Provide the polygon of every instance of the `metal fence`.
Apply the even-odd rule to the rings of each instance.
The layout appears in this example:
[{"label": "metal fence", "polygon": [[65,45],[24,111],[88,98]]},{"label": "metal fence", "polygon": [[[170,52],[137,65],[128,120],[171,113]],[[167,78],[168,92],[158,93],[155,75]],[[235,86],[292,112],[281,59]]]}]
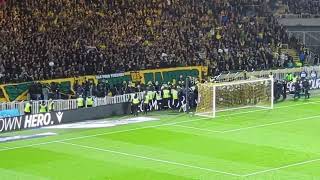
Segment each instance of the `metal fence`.
[{"label": "metal fence", "polygon": [[[105,105],[122,103],[130,101],[131,97],[137,94],[138,97],[141,98],[143,97],[143,92],[139,92],[139,93],[128,94],[111,97],[107,96],[103,98],[94,98],[94,107]],[[61,111],[68,110],[77,109],[77,100],[75,99],[71,99],[67,100],[54,100],[54,111]],[[25,114],[24,113],[24,109],[25,105],[28,101],[23,101],[19,102],[14,102],[0,103],[0,111],[3,110],[18,109],[21,115]],[[43,102],[47,105],[48,108],[49,101],[35,101],[31,101],[31,110],[32,114],[36,114],[39,113],[40,105]]]},{"label": "metal fence", "polygon": [[275,79],[284,79],[286,75],[286,74],[291,73],[295,74],[299,74],[303,71],[310,75],[311,71],[315,71],[318,75],[320,71],[320,66],[309,66],[309,67],[289,68],[285,69],[267,70],[259,71],[247,72],[245,71],[233,73],[223,74],[220,75],[215,77],[216,80],[220,82],[226,82],[238,80],[243,80],[252,77],[252,76],[260,78],[265,78],[269,77],[270,73],[272,73]]},{"label": "metal fence", "polygon": [[288,33],[290,38],[292,36],[293,36],[297,38],[299,41],[305,45],[305,47],[309,48],[313,51],[317,53],[320,53],[320,31],[291,31],[291,29]]}]

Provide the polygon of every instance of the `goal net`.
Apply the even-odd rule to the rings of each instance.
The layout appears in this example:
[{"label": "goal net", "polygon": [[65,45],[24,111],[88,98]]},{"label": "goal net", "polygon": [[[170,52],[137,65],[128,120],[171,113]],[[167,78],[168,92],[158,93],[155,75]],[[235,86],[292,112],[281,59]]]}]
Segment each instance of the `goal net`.
[{"label": "goal net", "polygon": [[196,110],[196,115],[204,116],[209,117],[215,117],[217,112],[240,109],[243,108],[262,108],[273,109],[273,78],[269,78],[267,79],[257,79],[238,81],[222,83],[204,83],[198,84],[198,102]]}]

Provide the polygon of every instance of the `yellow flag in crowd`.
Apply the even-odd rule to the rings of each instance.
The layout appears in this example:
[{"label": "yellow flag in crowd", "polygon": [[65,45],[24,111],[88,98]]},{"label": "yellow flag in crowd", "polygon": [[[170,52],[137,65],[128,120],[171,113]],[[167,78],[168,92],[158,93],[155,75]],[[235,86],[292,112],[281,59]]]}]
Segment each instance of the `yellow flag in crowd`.
[{"label": "yellow flag in crowd", "polygon": [[49,11],[48,14],[49,17],[52,17],[54,15],[52,11]]},{"label": "yellow flag in crowd", "polygon": [[44,24],[41,24],[39,28],[38,29],[39,32],[44,32],[45,30]]},{"label": "yellow flag in crowd", "polygon": [[152,25],[152,21],[149,19],[147,19],[146,22],[147,25],[150,26]]},{"label": "yellow flag in crowd", "polygon": [[56,17],[53,22],[55,26],[56,24],[57,26],[58,18],[58,17]]},{"label": "yellow flag in crowd", "polygon": [[106,15],[102,12],[97,12],[96,14],[102,17],[104,17]]},{"label": "yellow flag in crowd", "polygon": [[219,40],[223,37],[222,36],[221,37],[220,32],[218,32],[216,36],[216,39]]},{"label": "yellow flag in crowd", "polygon": [[99,47],[101,49],[106,49],[108,47],[104,44],[100,44]]}]

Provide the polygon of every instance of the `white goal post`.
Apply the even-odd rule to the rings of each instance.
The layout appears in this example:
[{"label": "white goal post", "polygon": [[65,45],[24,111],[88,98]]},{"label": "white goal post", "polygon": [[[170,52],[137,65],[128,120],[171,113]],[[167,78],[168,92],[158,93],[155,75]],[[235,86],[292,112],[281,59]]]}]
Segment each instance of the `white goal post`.
[{"label": "white goal post", "polygon": [[215,117],[217,112],[233,110],[241,109],[246,108],[260,108],[273,109],[274,90],[274,81],[272,77],[268,78],[260,79],[253,79],[237,81],[221,83],[202,83],[198,84],[198,102],[196,110],[196,115],[208,117]]}]

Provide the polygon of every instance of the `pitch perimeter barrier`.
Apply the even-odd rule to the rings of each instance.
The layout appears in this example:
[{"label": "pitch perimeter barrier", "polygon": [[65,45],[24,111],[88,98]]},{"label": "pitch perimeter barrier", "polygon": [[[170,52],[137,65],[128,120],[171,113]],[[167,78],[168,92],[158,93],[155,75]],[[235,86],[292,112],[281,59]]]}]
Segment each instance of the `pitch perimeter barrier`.
[{"label": "pitch perimeter barrier", "polygon": [[[287,74],[290,73],[300,78],[307,78],[309,81],[311,90],[315,90],[320,89],[320,77],[317,76],[320,72],[320,66],[310,66],[308,67],[293,68],[287,69],[269,70],[261,71],[245,72],[247,71],[233,73],[223,74],[219,75],[214,78],[219,82],[226,82],[243,80],[247,79],[251,77],[262,78],[269,78],[271,72],[276,81],[277,80],[284,80]],[[289,92],[293,92],[294,90],[294,82],[290,82],[286,84]]]},{"label": "pitch perimeter barrier", "polygon": [[[31,113],[33,114],[37,114],[39,113],[40,105],[42,102],[44,102],[47,107],[48,107],[49,103],[49,101],[21,101],[23,102],[14,102],[0,103],[0,111],[16,109],[18,110],[20,114],[18,115],[23,115],[24,113],[24,108],[26,103],[29,102],[31,103]],[[94,103],[93,107],[97,107],[101,106],[108,105],[123,103],[129,102],[134,93],[131,94],[127,94],[115,96],[111,97],[107,96],[103,98],[94,98]],[[62,111],[78,109],[77,104],[77,100],[75,99],[71,99],[67,100],[54,100],[54,111]],[[137,96],[142,99],[144,93],[140,92],[135,94],[139,95]]]},{"label": "pitch perimeter barrier", "polygon": [[11,109],[9,110],[4,110],[0,111],[0,118],[13,117],[21,115],[20,114],[19,110],[17,109]]},{"label": "pitch perimeter barrier", "polygon": [[317,76],[320,72],[320,66],[309,66],[307,67],[290,68],[282,69],[265,70],[259,71],[254,71],[250,72],[244,71],[232,73],[227,73],[221,74],[215,77],[216,80],[220,82],[225,82],[239,80],[244,80],[253,76],[259,78],[268,78],[271,72],[275,78],[275,79],[280,80],[281,80],[285,79],[286,75],[286,74],[291,73],[300,76],[302,72],[306,73],[307,77],[313,78],[317,78]]},{"label": "pitch perimeter barrier", "polygon": [[127,103],[123,103],[104,105],[95,107],[76,109],[64,111],[52,112],[38,114],[26,115],[19,116],[13,117],[0,118],[0,133],[2,133],[21,130],[38,128],[69,123],[78,122],[89,120],[95,120],[105,118],[110,116],[119,115],[130,114],[130,103],[126,102]]}]

